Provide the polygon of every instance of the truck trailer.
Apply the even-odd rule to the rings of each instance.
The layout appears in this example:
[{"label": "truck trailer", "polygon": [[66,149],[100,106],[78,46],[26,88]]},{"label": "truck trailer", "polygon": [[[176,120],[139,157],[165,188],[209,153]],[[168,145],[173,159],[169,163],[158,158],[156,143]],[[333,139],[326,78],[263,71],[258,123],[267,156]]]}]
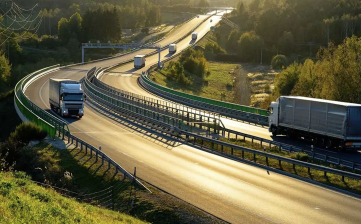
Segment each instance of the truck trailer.
[{"label": "truck trailer", "polygon": [[68,79],[55,79],[51,78],[49,82],[49,101],[51,109],[63,117],[68,116],[77,116],[81,119],[84,114],[84,99],[85,97],[83,91],[79,82]]},{"label": "truck trailer", "polygon": [[169,54],[172,54],[176,52],[177,50],[177,45],[175,44],[170,44],[169,47]]},{"label": "truck trailer", "polygon": [[292,96],[281,96],[276,102],[272,102],[269,111],[269,130],[273,136],[280,135],[285,135],[290,138],[301,138],[311,140],[315,146],[332,149],[333,148],[340,148],[344,150],[361,149],[361,105],[357,104],[334,101],[304,97]]},{"label": "truck trailer", "polygon": [[197,32],[193,32],[192,35],[192,40],[196,40],[198,36],[198,33]]},{"label": "truck trailer", "polygon": [[134,58],[134,67],[138,69],[141,68],[145,66],[145,60],[146,62],[145,55],[136,55]]}]

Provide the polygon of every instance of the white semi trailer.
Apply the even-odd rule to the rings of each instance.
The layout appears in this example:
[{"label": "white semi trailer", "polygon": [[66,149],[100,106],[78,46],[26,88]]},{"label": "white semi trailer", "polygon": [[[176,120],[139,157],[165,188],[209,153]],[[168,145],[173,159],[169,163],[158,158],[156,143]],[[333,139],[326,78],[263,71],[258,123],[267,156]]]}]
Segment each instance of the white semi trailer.
[{"label": "white semi trailer", "polygon": [[145,66],[145,62],[146,60],[145,55],[136,55],[134,58],[134,67],[138,69],[143,67]]},{"label": "white semi trailer", "polygon": [[197,32],[193,32],[192,35],[192,40],[196,40],[198,37],[198,33]]},{"label": "white semi trailer", "polygon": [[81,119],[84,114],[84,99],[85,97],[83,91],[79,82],[68,79],[55,79],[51,78],[49,82],[49,101],[51,109],[57,113],[61,116],[65,117],[66,116],[77,116]]},{"label": "white semi trailer", "polygon": [[176,52],[177,50],[177,45],[175,44],[170,44],[169,47],[169,53],[172,54]]},{"label": "white semi trailer", "polygon": [[272,102],[269,111],[269,130],[273,136],[280,135],[285,135],[290,138],[302,138],[312,140],[315,146],[331,148],[354,149],[361,149],[361,104],[356,104],[326,100],[303,97],[291,96],[281,96],[276,102]]}]

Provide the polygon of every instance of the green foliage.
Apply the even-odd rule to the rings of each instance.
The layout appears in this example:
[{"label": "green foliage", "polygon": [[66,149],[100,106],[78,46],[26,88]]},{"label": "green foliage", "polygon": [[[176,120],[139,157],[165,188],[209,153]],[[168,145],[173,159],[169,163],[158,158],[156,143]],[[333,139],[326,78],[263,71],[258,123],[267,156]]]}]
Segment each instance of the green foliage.
[{"label": "green foliage", "polygon": [[228,36],[227,41],[226,47],[228,51],[235,52],[237,51],[238,41],[241,35],[241,34],[238,30],[234,29],[235,30],[232,30]]},{"label": "green foliage", "polygon": [[345,39],[343,44],[336,46],[331,45],[329,50],[324,48],[319,54],[319,60],[315,62],[309,59],[302,64],[295,63],[289,66],[276,76],[274,94],[276,97],[282,95],[296,95],[347,102],[357,103],[361,103],[361,60],[359,59],[361,54],[361,38],[354,37]]},{"label": "green foliage", "polygon": [[0,222],[17,223],[145,223],[137,219],[136,219],[122,213],[116,212],[77,202],[76,200],[64,197],[53,190],[44,188],[30,181],[28,176],[27,176],[22,172],[9,172],[0,174],[0,195],[1,199],[0,204]]},{"label": "green foliage", "polygon": [[274,56],[271,62],[272,68],[275,69],[279,69],[286,68],[287,64],[288,66],[288,61],[286,56],[282,55],[278,55]]},{"label": "green foliage", "polygon": [[219,46],[216,42],[208,42],[205,46],[205,50],[211,52],[215,54],[224,54],[227,52]]},{"label": "green foliage", "polygon": [[242,34],[238,42],[238,53],[244,60],[249,61],[256,62],[254,61],[259,61],[260,54],[262,49],[264,45],[264,43],[260,36],[259,36],[253,31]]},{"label": "green foliage", "polygon": [[278,49],[283,53],[287,55],[289,55],[293,52],[294,44],[295,44],[293,34],[290,32],[285,31],[278,41]]},{"label": "green foliage", "polygon": [[97,10],[87,10],[83,17],[83,21],[82,25],[83,29],[83,41],[86,42],[92,40],[98,40],[104,42],[112,41],[113,42],[119,42],[121,35],[121,29],[120,18],[118,13],[114,7],[112,10],[101,10],[100,8]]},{"label": "green foliage", "polygon": [[299,160],[304,162],[308,162],[309,156],[309,155],[305,153],[301,153],[297,152],[299,153],[295,153],[291,155],[291,158],[294,159]]},{"label": "green foliage", "polygon": [[41,140],[45,138],[47,134],[45,130],[44,132],[39,126],[38,127],[35,123],[25,122],[16,127],[15,132],[11,133],[9,140],[11,142],[20,142],[27,143],[33,140]]},{"label": "green foliage", "polygon": [[10,78],[11,66],[9,63],[9,62],[5,56],[5,55],[0,52],[0,87],[8,82]]},{"label": "green foliage", "polygon": [[62,19],[58,22],[58,37],[64,42],[68,42],[66,41],[70,38],[71,32],[71,28],[68,19],[64,18],[60,18]]},{"label": "green foliage", "polygon": [[274,91],[274,95],[277,97],[283,95],[290,95],[294,87],[298,81],[300,73],[301,73],[301,65],[294,63],[285,69],[280,73],[276,75],[274,83],[275,86]]},{"label": "green foliage", "polygon": [[202,51],[189,48],[181,55],[180,60],[183,65],[184,69],[191,73],[203,78],[206,74],[207,70],[207,62]]},{"label": "green foliage", "polygon": [[186,85],[191,85],[193,84],[191,79],[187,77],[186,76],[184,73],[184,68],[182,64],[178,61],[176,62],[172,61],[168,64],[167,68],[167,72],[166,74],[168,79],[174,80],[181,84]]}]

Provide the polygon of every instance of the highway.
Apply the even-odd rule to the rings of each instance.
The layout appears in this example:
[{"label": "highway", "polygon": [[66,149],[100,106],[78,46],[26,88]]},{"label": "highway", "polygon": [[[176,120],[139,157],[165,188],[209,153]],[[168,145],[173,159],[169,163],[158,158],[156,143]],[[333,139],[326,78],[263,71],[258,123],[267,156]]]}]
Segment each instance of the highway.
[{"label": "highway", "polygon": [[[100,77],[100,80],[107,84],[120,89],[130,92],[149,97],[157,99],[161,99],[173,103],[171,101],[161,98],[148,92],[140,87],[137,80],[140,74],[145,71],[152,65],[158,62],[159,55],[155,54],[146,58],[146,66],[141,69],[135,69],[133,63],[128,63],[109,72]],[[250,124],[237,121],[223,117],[221,119],[226,128],[234,130],[270,140],[278,141],[279,142],[292,145],[310,150],[312,142],[310,142],[299,140],[290,140],[283,136],[272,136],[268,129]],[[314,147],[315,152],[319,152],[331,156],[356,162],[361,162],[361,153],[349,152],[339,152],[335,150],[333,151],[320,148]],[[198,29],[199,35],[202,36],[209,30],[204,27],[214,25],[220,21],[220,17],[212,18],[212,22],[209,20]],[[192,43],[191,38],[187,38],[177,44],[178,52],[177,54],[182,50],[186,48]],[[168,49],[161,52],[161,60],[164,60],[171,56],[168,51]]]},{"label": "highway", "polygon": [[[104,152],[130,172],[137,166],[137,176],[150,183],[214,215],[232,223],[359,223],[361,219],[361,200],[295,179],[249,165],[237,162],[196,149],[153,134],[146,130],[140,130],[131,123],[119,122],[120,119],[109,114],[99,113],[98,109],[89,101],[86,102],[85,115],[81,120],[74,118],[67,119],[72,134],[95,146],[101,145]],[[25,93],[33,102],[44,109],[49,110],[48,95],[48,81],[51,77],[81,80],[92,66],[105,67],[132,58],[135,54],[129,54],[122,57],[94,63],[67,68],[43,77],[37,80],[28,87]],[[192,21],[172,32],[163,42],[182,36],[195,26],[198,22]],[[120,83],[127,86],[127,82],[132,83],[134,89],[140,89],[133,80],[137,76],[131,76]],[[205,33],[211,24],[207,22],[199,28],[200,33]],[[214,22],[221,16],[212,16]],[[119,73],[123,81],[123,74]],[[257,127],[251,126],[257,131]]]}]

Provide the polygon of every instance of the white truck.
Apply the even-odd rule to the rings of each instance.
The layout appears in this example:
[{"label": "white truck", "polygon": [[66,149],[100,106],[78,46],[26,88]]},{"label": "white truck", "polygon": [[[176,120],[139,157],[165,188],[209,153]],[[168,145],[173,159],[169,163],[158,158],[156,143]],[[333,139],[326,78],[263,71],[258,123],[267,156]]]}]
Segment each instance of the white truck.
[{"label": "white truck", "polygon": [[69,79],[58,79],[50,78],[49,85],[49,101],[51,109],[63,117],[68,116],[77,116],[81,119],[84,114],[84,102],[85,96],[81,87],[81,85],[78,81],[74,81]]},{"label": "white truck", "polygon": [[145,55],[136,55],[134,58],[134,67],[138,69],[143,67],[145,66],[145,62],[146,60]]},{"label": "white truck", "polygon": [[175,44],[170,44],[169,47],[169,54],[172,54],[176,52],[177,50],[177,45]]},{"label": "white truck", "polygon": [[344,150],[357,150],[361,148],[361,104],[356,104],[326,100],[305,97],[291,96],[281,96],[276,102],[272,102],[269,111],[269,130],[273,136],[280,135],[285,135],[290,138],[299,138],[311,140],[314,146],[325,147],[330,149],[335,148],[340,148]]},{"label": "white truck", "polygon": [[198,33],[197,32],[193,32],[192,35],[192,40],[196,40],[198,36]]}]

